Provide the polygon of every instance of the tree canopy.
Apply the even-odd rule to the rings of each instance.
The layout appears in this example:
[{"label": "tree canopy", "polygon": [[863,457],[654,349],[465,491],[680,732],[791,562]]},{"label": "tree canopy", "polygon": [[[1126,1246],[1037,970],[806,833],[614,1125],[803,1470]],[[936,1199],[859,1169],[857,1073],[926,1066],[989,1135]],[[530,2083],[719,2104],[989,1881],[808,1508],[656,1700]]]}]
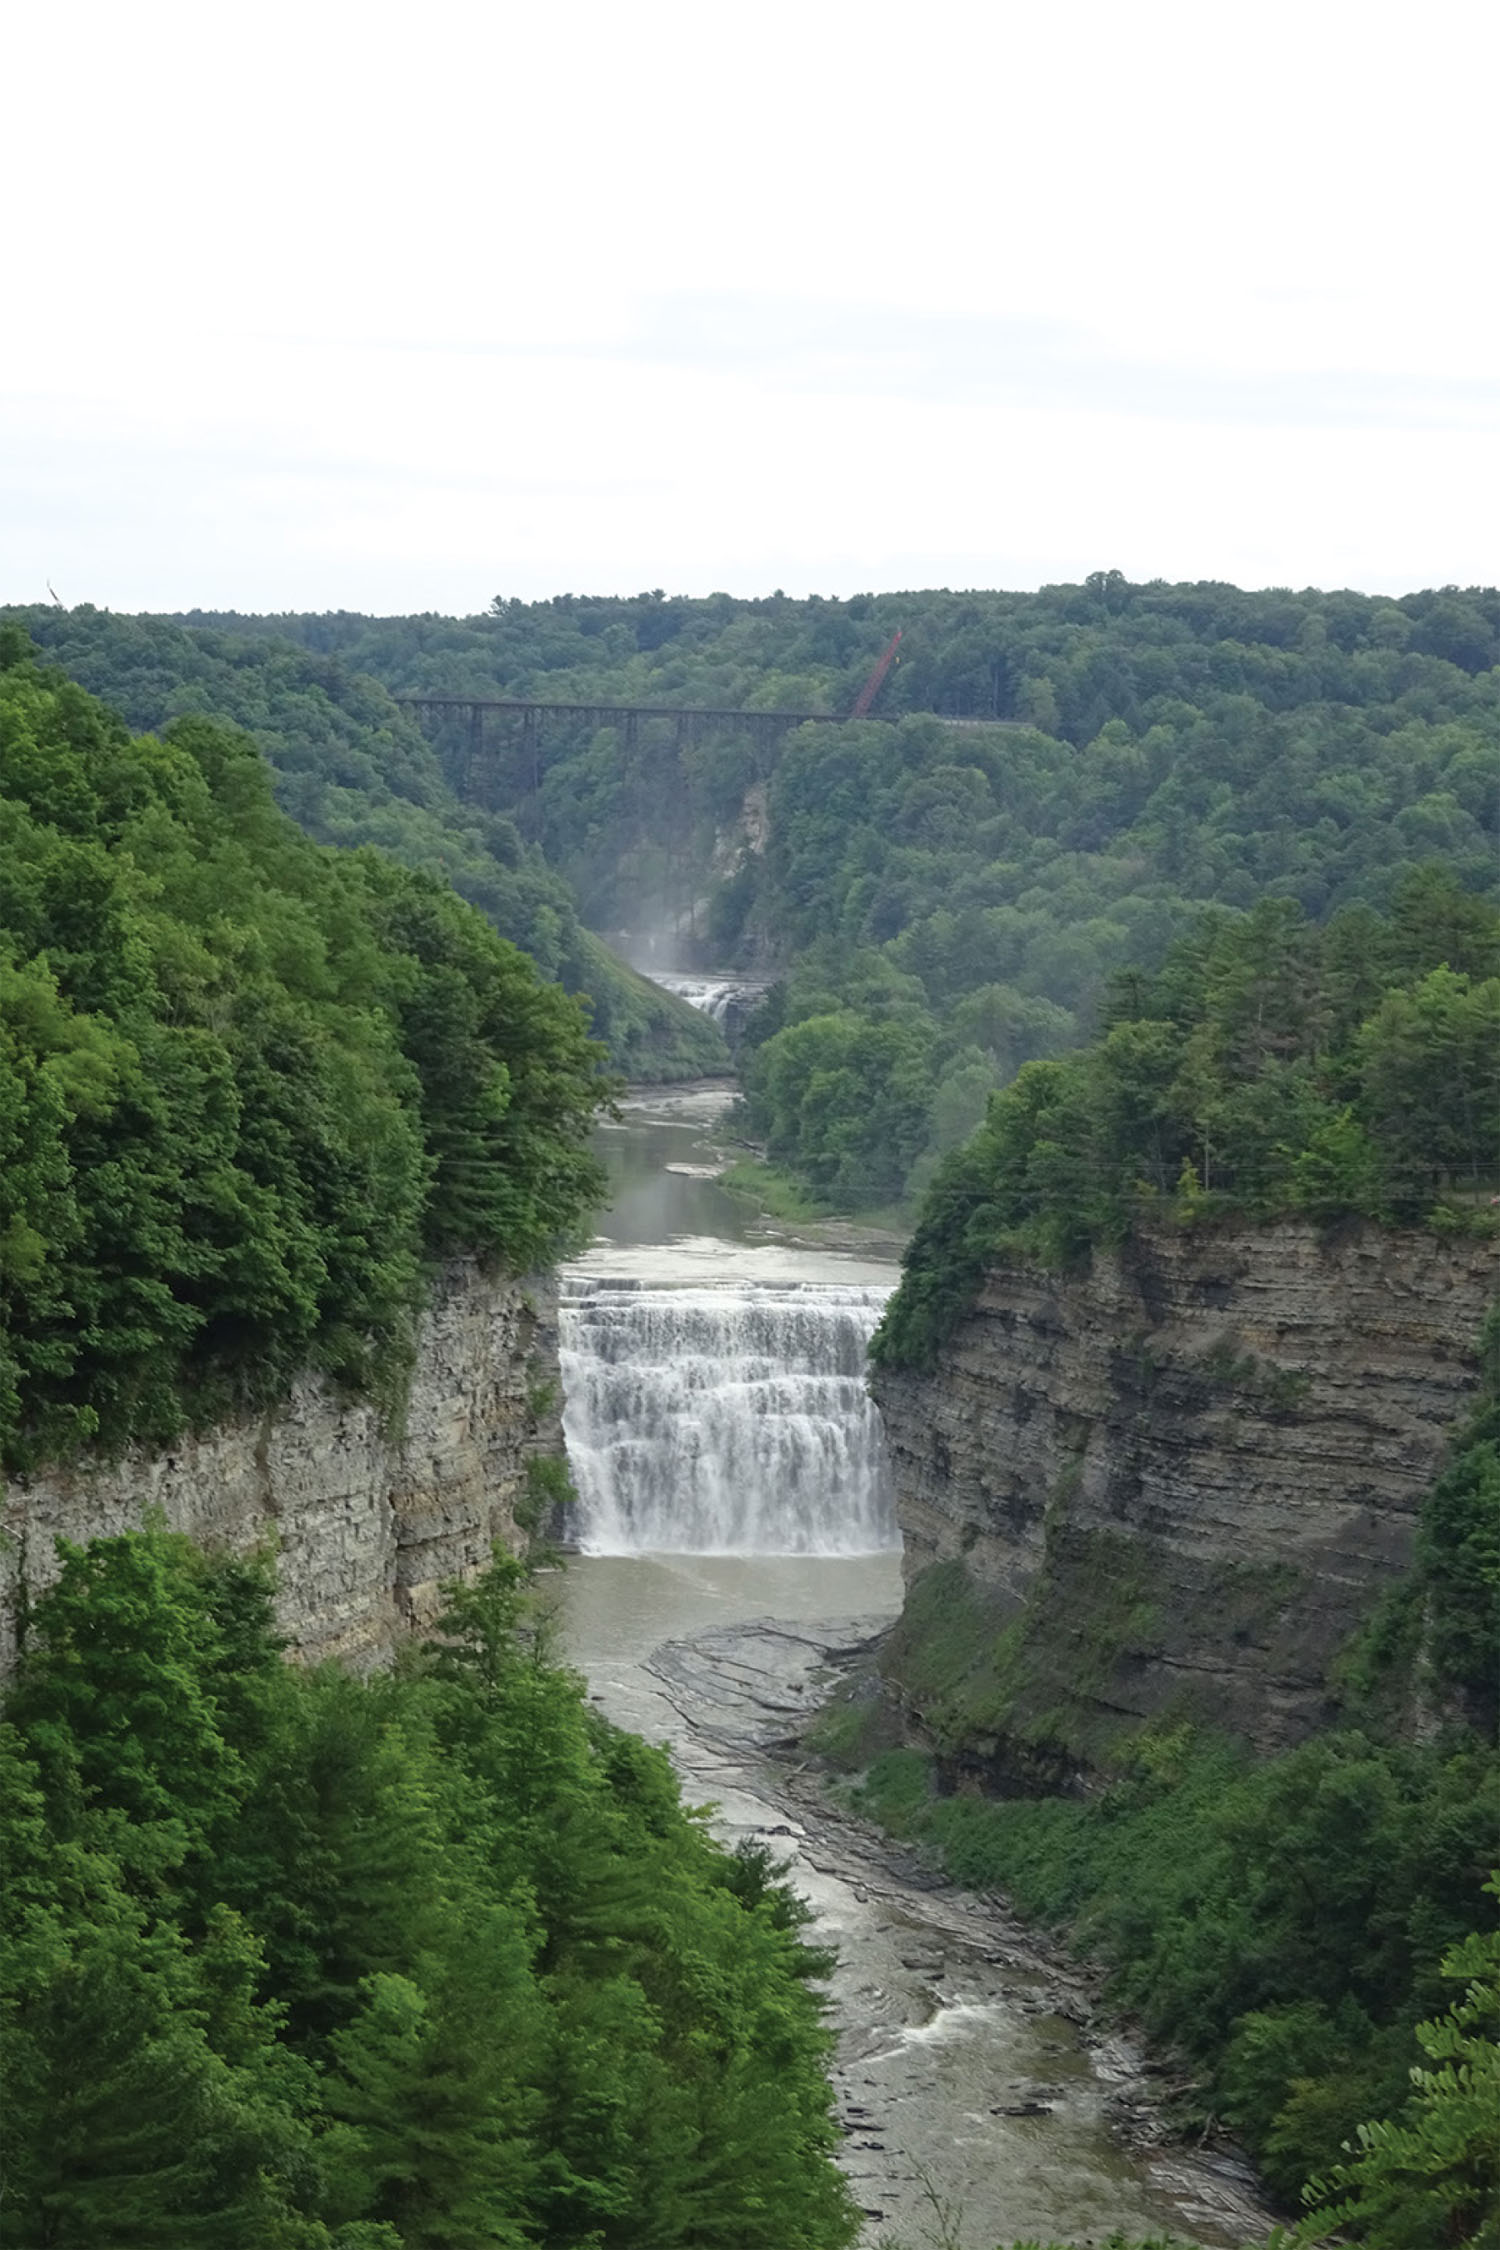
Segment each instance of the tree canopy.
[{"label": "tree canopy", "polygon": [[672,996],[639,977],[581,924],[570,888],[505,814],[460,800],[419,728],[376,678],[355,671],[338,656],[311,652],[293,640],[185,627],[167,619],[119,616],[85,606],[71,612],[42,607],[6,612],[79,682],[104,698],[135,728],[159,733],[181,718],[201,715],[247,731],[271,767],[278,804],[316,841],[352,848],[368,844],[452,887],[569,992],[586,996],[591,1032],[605,1043],[613,1066],[633,1079],[654,1080],[725,1070],[726,1055],[716,1028]]},{"label": "tree canopy", "polygon": [[664,1754],[610,1728],[545,1652],[513,1561],[455,1595],[436,1642],[401,1674],[368,1680],[286,1666],[270,1627],[270,1575],[254,1563],[207,1559],[182,1539],[147,1532],[66,1551],[60,1581],[35,1605],[19,1673],[0,1724],[0,2060],[7,2094],[0,2185],[10,2250],[277,2250],[847,2250],[858,2219],[838,2171],[817,1977],[827,1963],[800,1942],[803,1910],[757,1853],[725,1854],[684,1807]]},{"label": "tree canopy", "polygon": [[[1500,878],[1500,592],[1441,588],[1400,596],[1132,582],[1106,571],[1034,593],[923,591],[828,600],[573,596],[529,604],[499,597],[481,617],[233,616],[153,620],[36,610],[27,619],[92,685],[120,694],[137,725],[184,707],[215,709],[257,727],[291,809],[319,836],[385,841],[407,858],[437,849],[435,819],[458,886],[532,884],[566,879],[594,931],[673,929],[714,964],[781,968],[786,980],[742,1059],[753,1129],[823,1200],[846,1208],[917,1196],[1023,1062],[1062,1054],[1094,1031],[1106,976],[1123,961],[1152,973],[1208,904],[1240,912],[1271,895],[1319,922],[1356,905],[1387,913],[1406,874],[1438,860],[1466,893],[1495,897]],[[521,912],[482,897],[504,931],[597,1001],[596,1028],[632,1075],[662,1074],[662,1040],[631,1028],[639,1011],[566,950],[538,891]],[[865,722],[801,727],[589,715],[601,703],[844,714],[896,626],[902,655]],[[467,717],[435,721],[429,750],[389,694],[531,698],[583,707],[534,731],[494,715],[478,756]],[[904,1090],[888,1130],[868,1126],[866,1056],[896,1050]],[[864,1027],[810,1036],[763,1055],[806,1021],[856,1016]]]},{"label": "tree canopy", "polygon": [[612,1085],[576,1004],[434,877],[409,872],[368,849],[343,854],[312,845],[275,806],[265,762],[246,738],[205,719],[180,719],[163,738],[140,737],[77,686],[38,667],[10,627],[0,665],[0,1152],[0,1456],[20,1467],[88,1443],[165,1442],[184,1422],[277,1394],[310,1365],[358,1387],[398,1382],[427,1260],[461,1249],[528,1271],[571,1238],[602,1185],[588,1132]]},{"label": "tree canopy", "polygon": [[1352,907],[1318,930],[1291,901],[1267,900],[1245,917],[1211,914],[1170,952],[1156,977],[1123,970],[1107,986],[1102,1037],[1077,1054],[1026,1064],[1009,1087],[990,1096],[984,1125],[938,1169],[873,1353],[881,1365],[929,1364],[976,1290],[986,1261],[1010,1253],[1067,1263],[1143,1221],[1194,1224],[1300,1214],[1323,1224],[1347,1216],[1494,1231],[1488,1193],[1500,1182],[1500,911],[1467,894],[1435,867],[1405,878],[1389,919]]}]

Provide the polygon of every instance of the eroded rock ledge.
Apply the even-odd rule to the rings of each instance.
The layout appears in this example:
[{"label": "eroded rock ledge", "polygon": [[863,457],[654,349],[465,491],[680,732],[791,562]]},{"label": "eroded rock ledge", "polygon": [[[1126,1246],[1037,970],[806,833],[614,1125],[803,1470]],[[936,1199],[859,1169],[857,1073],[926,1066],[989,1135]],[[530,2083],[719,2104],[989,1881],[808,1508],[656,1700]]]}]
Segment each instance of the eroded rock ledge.
[{"label": "eroded rock ledge", "polygon": [[[1016,1265],[993,1270],[932,1375],[881,1370],[873,1385],[886,1421],[910,1583],[939,1564],[949,1620],[957,1603],[986,1685],[960,1682],[950,1664],[932,1695],[955,1735],[1047,1734],[1059,1712],[1081,1732],[1176,1713],[1236,1730],[1266,1750],[1290,1745],[1328,1718],[1328,1668],[1337,1648],[1409,1561],[1419,1503],[1477,1380],[1477,1330],[1500,1285],[1497,1246],[1359,1227],[1329,1240],[1306,1224],[1227,1235],[1162,1234],[1097,1257],[1084,1277]],[[892,1658],[916,1716],[924,1703],[919,1584]]]},{"label": "eroded rock ledge", "polygon": [[5,1490],[0,1558],[0,1673],[13,1661],[16,1594],[22,1584],[34,1595],[56,1576],[55,1539],[78,1542],[140,1526],[149,1513],[210,1547],[243,1551],[266,1544],[278,1555],[279,1622],[304,1660],[335,1658],[365,1667],[385,1660],[401,1636],[431,1624],[442,1583],[484,1564],[496,1539],[518,1547],[530,1457],[562,1451],[555,1298],[550,1280],[485,1274],[471,1261],[453,1261],[438,1273],[421,1323],[403,1430],[388,1438],[376,1407],[340,1398],[322,1379],[308,1378],[274,1412],[228,1424],[157,1455],[136,1451],[107,1466],[77,1466],[15,1481]]}]

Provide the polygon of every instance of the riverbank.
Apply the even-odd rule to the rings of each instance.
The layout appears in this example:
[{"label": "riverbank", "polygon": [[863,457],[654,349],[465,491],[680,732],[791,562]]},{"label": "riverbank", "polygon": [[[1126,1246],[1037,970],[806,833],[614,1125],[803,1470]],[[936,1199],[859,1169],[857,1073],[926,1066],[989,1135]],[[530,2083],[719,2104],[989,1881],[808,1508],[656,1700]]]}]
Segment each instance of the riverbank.
[{"label": "riverbank", "polygon": [[610,1715],[668,1746],[689,1795],[713,1800],[715,1832],[732,1844],[745,1839],[770,1847],[815,1913],[809,1936],[838,1952],[828,2000],[839,2046],[832,2078],[844,2140],[843,2164],[867,2221],[867,2239],[929,2240],[937,2191],[966,2250],[1030,2235],[1091,2243],[1118,2226],[1141,2233],[1164,2229],[1217,2250],[1262,2240],[1270,2222],[1248,2167],[1228,2151],[1183,2148],[1163,2119],[1161,2073],[1135,2041],[1102,2021],[1090,1975],[996,1900],[965,1893],[835,1803],[797,1741],[831,1682],[886,1622],[884,1611],[849,1620],[735,1621],[664,1642],[632,1664],[596,1668],[594,1695]]}]

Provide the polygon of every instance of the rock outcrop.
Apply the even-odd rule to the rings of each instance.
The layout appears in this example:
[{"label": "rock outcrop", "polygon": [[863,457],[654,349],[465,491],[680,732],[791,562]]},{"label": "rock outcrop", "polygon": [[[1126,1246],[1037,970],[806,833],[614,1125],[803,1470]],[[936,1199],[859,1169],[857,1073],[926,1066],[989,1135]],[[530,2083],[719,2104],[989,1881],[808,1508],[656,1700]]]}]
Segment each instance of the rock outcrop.
[{"label": "rock outcrop", "polygon": [[[1096,1258],[1084,1277],[1014,1266],[993,1270],[932,1375],[882,1370],[873,1385],[884,1415],[912,1591],[890,1664],[911,1713],[978,1757],[1005,1762],[1016,1741],[1061,1744],[1085,1759],[1123,1725],[1176,1714],[1225,1726],[1267,1749],[1295,1742],[1328,1717],[1329,1664],[1340,1645],[1409,1561],[1419,1503],[1477,1380],[1477,1331],[1500,1283],[1496,1246],[1360,1228],[1328,1241],[1306,1224],[1229,1235],[1161,1234]],[[946,1667],[918,1644],[950,1630],[962,1610],[970,1655]]]},{"label": "rock outcrop", "polygon": [[164,1454],[132,1453],[109,1465],[75,1465],[14,1482],[5,1490],[0,1551],[0,1674],[13,1661],[16,1597],[23,1585],[34,1596],[56,1576],[56,1538],[81,1543],[156,1519],[208,1546],[242,1551],[268,1545],[278,1558],[279,1622],[297,1654],[310,1662],[332,1657],[364,1667],[385,1661],[402,1635],[425,1628],[438,1610],[441,1583],[482,1566],[496,1540],[520,1547],[532,1457],[562,1452],[555,1301],[551,1280],[486,1274],[470,1261],[454,1261],[437,1275],[418,1332],[415,1362],[400,1430],[389,1434],[375,1405],[343,1399],[319,1378],[304,1379],[278,1409],[181,1440]]}]

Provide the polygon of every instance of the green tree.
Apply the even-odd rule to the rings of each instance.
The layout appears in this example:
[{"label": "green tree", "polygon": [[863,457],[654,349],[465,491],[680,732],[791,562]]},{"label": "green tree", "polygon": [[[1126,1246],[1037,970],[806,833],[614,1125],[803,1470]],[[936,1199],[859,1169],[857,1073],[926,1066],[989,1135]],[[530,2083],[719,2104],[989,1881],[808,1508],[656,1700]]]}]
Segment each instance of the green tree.
[{"label": "green tree", "polygon": [[54,1802],[75,1804],[91,1831],[107,1835],[122,1864],[148,1885],[190,1852],[206,1852],[238,1808],[246,1785],[242,1762],[223,1736],[211,1678],[222,1648],[218,1628],[203,1594],[201,1565],[187,1540],[143,1532],[80,1549],[60,1541],[61,1576],[31,1609],[11,1712],[41,1762]]},{"label": "green tree", "polygon": [[366,1980],[359,2012],[331,2041],[337,2067],[325,2095],[336,2124],[323,2141],[333,2217],[384,2220],[414,2250],[468,2250],[490,2244],[516,2250],[534,2239],[530,2221],[538,2161],[532,2131],[540,2099],[535,2089],[543,2052],[544,2011],[530,1974],[525,1928],[501,1912],[469,1919],[442,1964],[432,1963],[423,1982],[387,1973]]},{"label": "green tree", "polygon": [[1500,1114],[1500,977],[1475,985],[1468,976],[1437,967],[1409,990],[1389,990],[1358,1036],[1359,1114],[1381,1154],[1389,1194],[1396,1209],[1410,1213],[1438,1186],[1479,1187],[1497,1171],[1496,1117]]},{"label": "green tree", "polygon": [[[1475,1933],[1448,1952],[1442,1974],[1466,1988],[1446,2012],[1419,2025],[1417,2037],[1425,2060],[1411,2069],[1412,2095],[1399,2117],[1360,2125],[1348,2160],[1309,2186],[1308,2197],[1322,2208],[1289,2237],[1292,2244],[1320,2243],[1347,2230],[1370,2250],[1428,2250],[1431,2244],[1455,2245],[1457,2250],[1492,2250],[1500,2241],[1500,1932]],[[1486,1887],[1500,1897],[1500,1878]]]}]

